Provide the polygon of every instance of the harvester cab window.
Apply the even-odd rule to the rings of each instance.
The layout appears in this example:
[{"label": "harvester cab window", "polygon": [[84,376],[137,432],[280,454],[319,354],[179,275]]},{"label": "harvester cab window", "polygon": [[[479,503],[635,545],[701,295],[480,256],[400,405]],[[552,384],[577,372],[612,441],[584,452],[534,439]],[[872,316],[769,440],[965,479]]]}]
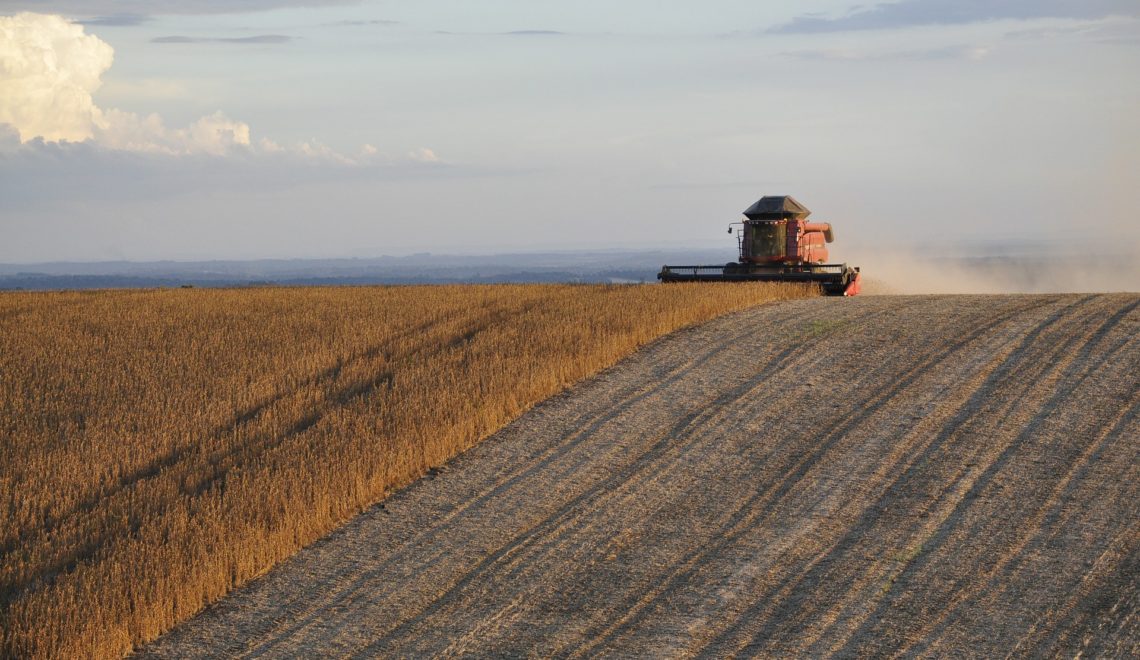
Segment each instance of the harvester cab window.
[{"label": "harvester cab window", "polygon": [[767,222],[753,224],[752,257],[776,257],[783,256],[786,244],[786,223]]}]

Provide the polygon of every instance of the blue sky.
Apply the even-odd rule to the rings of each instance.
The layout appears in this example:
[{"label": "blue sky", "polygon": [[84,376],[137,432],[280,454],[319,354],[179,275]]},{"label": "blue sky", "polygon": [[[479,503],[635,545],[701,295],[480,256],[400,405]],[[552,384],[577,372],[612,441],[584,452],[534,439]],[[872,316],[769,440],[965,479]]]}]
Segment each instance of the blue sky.
[{"label": "blue sky", "polygon": [[[0,261],[366,256],[415,252],[476,252],[647,246],[724,246],[723,227],[762,194],[793,194],[839,230],[835,253],[906,243],[1039,239],[1105,244],[1124,250],[1140,244],[1140,5],[1132,1],[909,0],[860,6],[846,2],[620,2],[487,2],[121,1],[1,2],[0,53],[0,245]],[[59,66],[38,70],[47,51]]]}]

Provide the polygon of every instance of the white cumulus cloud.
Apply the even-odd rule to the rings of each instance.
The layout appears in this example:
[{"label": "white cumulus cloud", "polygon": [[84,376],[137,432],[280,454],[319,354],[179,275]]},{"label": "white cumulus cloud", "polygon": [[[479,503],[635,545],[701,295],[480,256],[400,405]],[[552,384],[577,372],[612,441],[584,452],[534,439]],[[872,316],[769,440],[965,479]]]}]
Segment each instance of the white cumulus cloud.
[{"label": "white cumulus cloud", "polygon": [[[106,149],[164,155],[223,155],[235,153],[288,154],[308,159],[350,165],[375,162],[378,150],[367,144],[357,156],[350,158],[314,140],[286,148],[266,138],[252,141],[250,126],[218,111],[181,128],[168,128],[158,114],[141,115],[123,110],[98,108],[92,96],[101,85],[101,77],[113,64],[114,49],[96,36],[85,33],[84,27],[60,16],[25,12],[11,16],[0,16],[0,148],[11,149],[13,129],[20,145],[32,142],[89,143]],[[425,149],[410,156],[411,161],[440,162],[432,151]]]},{"label": "white cumulus cloud", "polygon": [[80,141],[90,139],[102,115],[90,96],[100,85],[100,77],[113,63],[113,49],[97,37],[84,34],[83,26],[72,24],[60,16],[21,13],[10,17],[0,17],[0,123],[12,125],[25,142],[36,137],[51,141]]},{"label": "white cumulus cloud", "polygon": [[0,16],[0,122],[14,128],[23,144],[37,138],[50,142],[91,142],[112,149],[173,154],[199,153],[221,155],[236,147],[250,147],[250,129],[247,124],[230,119],[220,112],[204,117],[181,129],[168,129],[158,115],[143,116],[115,109],[100,109],[91,96],[101,86],[101,77],[113,63],[113,48],[94,35],[85,34],[84,27],[56,15],[22,13],[9,17]]},{"label": "white cumulus cloud", "polygon": [[160,116],[153,114],[144,117],[114,109],[102,113],[102,121],[95,131],[95,139],[100,145],[115,149],[172,154],[202,153],[221,156],[236,148],[247,148],[251,146],[249,126],[242,122],[232,120],[219,111],[197,120],[187,127],[180,129],[170,129],[165,126]]},{"label": "white cumulus cloud", "polygon": [[438,163],[442,161],[433,150],[426,148],[419,148],[409,153],[408,156],[411,160],[424,163]]}]

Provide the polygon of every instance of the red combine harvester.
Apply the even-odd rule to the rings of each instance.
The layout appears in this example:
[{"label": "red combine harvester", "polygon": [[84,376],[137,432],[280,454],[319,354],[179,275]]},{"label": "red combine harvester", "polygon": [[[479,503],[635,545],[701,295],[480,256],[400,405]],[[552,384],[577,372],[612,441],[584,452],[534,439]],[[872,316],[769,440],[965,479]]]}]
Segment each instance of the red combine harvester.
[{"label": "red combine harvester", "polygon": [[[742,213],[746,219],[732,225],[742,225],[738,233],[739,261],[720,266],[663,266],[657,278],[664,282],[710,281],[768,281],[817,282],[827,295],[853,296],[859,293],[861,282],[860,268],[841,264],[828,264],[828,251],[825,244],[833,242],[834,234],[830,223],[810,223],[805,221],[811,211],[790,196],[765,196]],[[730,224],[729,233],[734,231]]]}]

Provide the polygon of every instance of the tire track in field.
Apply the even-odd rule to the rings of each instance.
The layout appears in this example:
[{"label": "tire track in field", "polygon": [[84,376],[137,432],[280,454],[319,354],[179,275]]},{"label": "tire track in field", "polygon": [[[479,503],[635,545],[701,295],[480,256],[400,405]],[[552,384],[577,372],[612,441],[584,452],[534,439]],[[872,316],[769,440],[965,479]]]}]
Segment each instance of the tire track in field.
[{"label": "tire track in field", "polygon": [[[629,483],[644,478],[647,471],[655,468],[666,473],[696,439],[695,431],[716,421],[723,408],[737,402],[757,388],[758,379],[750,380],[703,406],[700,410],[686,415],[657,438],[648,449],[624,468],[613,472],[603,480],[564,504],[557,511],[494,552],[425,609],[384,634],[382,642],[398,641],[426,619],[447,611],[467,588],[494,570],[517,571],[518,564],[531,558],[526,551],[538,545],[532,554],[542,554],[569,533],[582,516],[605,506]],[[776,355],[761,373],[762,377],[779,375],[794,352],[789,348]],[[353,652],[352,657],[372,657],[380,651],[377,644],[372,643]],[[662,467],[654,462],[669,461]]]},{"label": "tire track in field", "polygon": [[[873,489],[879,496],[910,480],[921,466],[950,439],[957,435],[960,428],[967,424],[979,414],[978,404],[990,396],[996,384],[1004,379],[1009,367],[1025,354],[1026,350],[1045,329],[1057,322],[1065,311],[1084,301],[1079,302],[1052,314],[1038,323],[1017,345],[994,360],[998,364],[980,384],[966,383],[967,387],[974,391],[953,418],[929,441],[922,441],[907,447],[907,451],[892,454],[888,469],[879,471]],[[800,570],[797,582],[818,582],[818,576],[813,575],[818,565],[850,550],[851,545],[861,534],[852,533],[836,540],[834,544],[814,558],[805,568]],[[883,505],[877,502],[869,502],[860,508],[860,513],[856,522],[850,526],[854,532],[859,532],[878,519]],[[763,607],[770,603],[774,594],[765,594],[757,600],[757,607]],[[797,584],[784,584],[780,593],[791,592]],[[755,618],[755,612],[740,618],[745,620]],[[884,474],[895,474],[893,478],[887,479]],[[772,618],[771,622],[782,621],[782,618]],[[944,488],[941,494],[948,490],[953,488]],[[776,598],[775,603],[782,602]]]},{"label": "tire track in field", "polygon": [[[809,461],[800,464],[779,482],[779,489],[760,493],[749,505],[746,510],[755,510],[757,504],[762,504],[764,513],[779,508],[790,492],[827,451],[852,428],[865,420],[880,409],[890,404],[893,399],[908,388],[929,369],[935,368],[964,347],[1001,324],[1005,320],[1017,313],[1024,313],[1026,309],[1020,309],[1002,316],[973,330],[965,338],[925,359],[920,359],[912,369],[894,377],[894,385],[867,405],[864,411],[824,434],[824,440]],[[714,546],[704,548],[681,564],[688,570],[671,576],[668,585],[651,600],[639,603],[635,610],[641,610],[669,597],[670,592],[687,583],[703,558],[730,545],[748,532],[762,519],[759,514],[736,522],[719,536],[721,540]],[[621,633],[621,627],[609,632],[601,643],[611,641]],[[640,617],[631,617],[621,622],[623,627],[628,628],[637,624]],[[763,594],[758,601],[767,602],[771,594]]]},{"label": "tire track in field", "polygon": [[[1064,356],[1077,344],[1090,341],[1097,336],[1095,332],[1086,337],[1065,328],[1070,338],[1048,348],[1043,356],[1019,350],[1007,357],[1002,364],[978,389],[964,406],[963,411],[944,427],[936,442],[926,446],[918,457],[905,465],[905,470],[881,492],[886,493],[910,482],[912,490],[914,477],[920,473],[923,464],[935,459],[937,453],[950,451],[944,447],[952,441],[957,443],[974,420],[985,417],[984,403],[991,398],[1002,381],[1012,378],[1011,371],[1016,371],[1017,393],[991,414],[999,416],[1012,415],[1027,404],[1027,399],[1038,392],[1038,382],[1070,363]],[[842,619],[849,625],[851,618],[857,617],[856,610],[865,606],[868,601],[879,601],[882,595],[866,595],[860,598],[854,596],[874,581],[883,579],[883,573],[867,572],[848,592],[851,596],[845,611],[835,613],[831,625],[816,634],[815,638],[845,639],[835,628]],[[945,485],[938,491],[938,496],[922,509],[919,517],[924,518],[937,513],[937,509],[946,498],[961,490],[957,485],[970,476],[970,470],[965,469],[977,463],[968,463],[952,478],[946,475],[940,479]],[[930,534],[921,528],[907,531],[907,546],[928,550]],[[830,556],[838,555],[841,548],[851,549],[856,538],[849,534],[830,551]],[[866,529],[875,517],[864,514],[859,523],[853,525],[853,529]],[[1039,326],[1028,337],[1035,340],[1044,327]],[[889,578],[892,583],[899,575],[895,571]],[[809,648],[812,638],[804,642],[804,648]],[[881,502],[876,507],[883,508],[890,504]],[[813,649],[812,653],[822,653],[824,649]],[[1084,325],[1092,327],[1089,316]]]},{"label": "tire track in field", "polygon": [[[544,556],[555,552],[564,557],[570,554],[566,548],[581,530],[581,520],[603,507],[622,506],[632,490],[636,494],[639,479],[647,478],[645,473],[651,471],[654,479],[666,478],[679,460],[690,457],[688,453],[700,438],[695,435],[724,418],[719,412],[755,392],[765,380],[787,370],[789,351],[785,350],[774,363],[769,363],[759,373],[710,404],[701,405],[699,412],[684,418],[657,440],[656,444],[627,471],[614,475],[560,510],[557,515],[545,520],[539,528],[533,528],[509,546],[502,548],[491,557],[489,564],[467,574],[462,581],[429,607],[427,612],[384,634],[383,640],[386,645],[399,646],[393,638],[407,637],[421,618],[428,616],[445,616],[448,607],[454,608],[460,593],[490,570],[509,573],[514,578]],[[663,457],[656,452],[667,439],[671,445],[668,463],[663,465]],[[354,657],[367,657],[383,650],[370,646],[357,651]],[[991,319],[984,325],[990,329],[999,322]],[[532,545],[540,545],[533,553],[525,553]]]},{"label": "tire track in field", "polygon": [[[922,555],[904,568],[903,575],[915,575],[933,563],[939,549],[948,543],[952,533],[963,533],[969,536],[989,534],[999,530],[984,530],[981,525],[988,522],[984,517],[972,526],[963,528],[962,522],[968,511],[983,499],[983,494],[1026,449],[1038,444],[1033,453],[1046,457],[1059,452],[1054,442],[1040,441],[1040,427],[1047,417],[1074,397],[1074,391],[1092,373],[1100,370],[1105,364],[1118,358],[1122,350],[1133,338],[1125,336],[1113,346],[1096,351],[1092,350],[1123,317],[1132,313],[1137,306],[1135,302],[1126,306],[1098,325],[1073,358],[1060,361],[1055,371],[1061,374],[1051,396],[1039,406],[1040,410],[999,453],[991,460],[971,483],[926,542]],[[944,631],[947,627],[941,619],[948,611],[976,592],[978,588],[969,588],[968,582],[980,573],[985,574],[995,571],[1016,557],[1016,551],[1027,541],[1025,535],[1037,532],[1035,521],[1039,520],[1040,511],[1049,506],[1052,497],[1047,497],[1039,509],[1026,511],[1022,519],[1034,525],[1019,534],[1015,533],[1007,548],[992,555],[998,557],[995,565],[991,570],[989,557],[978,557],[981,563],[974,566],[970,575],[961,578],[950,602],[933,622],[928,621],[911,634],[916,635],[931,628]],[[1095,442],[1105,433],[1109,439],[1119,439],[1110,432],[1117,420],[1128,416],[1126,408],[1117,415],[1095,420],[1092,427],[1083,430],[1091,445],[1070,459],[1068,470],[1059,474],[1059,481],[1064,485],[1069,474],[1080,468],[1080,454],[1096,450]],[[888,593],[875,614],[881,615],[893,593]],[[876,615],[872,614],[862,629],[864,635]],[[1126,400],[1131,404],[1131,394]]]},{"label": "tire track in field", "polygon": [[[1001,416],[1020,406],[1026,395],[1035,394],[1041,400],[1033,405],[1039,412],[1011,439],[994,447],[987,462],[978,461],[976,469],[963,471],[953,480],[961,486],[948,483],[942,494],[953,494],[953,499],[935,501],[929,509],[943,508],[944,512],[937,516],[938,526],[911,534],[921,552],[913,561],[907,560],[891,575],[886,592],[873,600],[878,603],[877,609],[862,618],[863,626],[843,645],[832,646],[842,654],[858,649],[868,651],[867,638],[876,621],[899,604],[892,601],[909,580],[917,580],[923,566],[933,564],[951,532],[967,538],[992,538],[1002,530],[987,530],[977,526],[963,528],[962,518],[987,499],[983,494],[1007,472],[1013,461],[1029,451],[1045,458],[1058,452],[1055,443],[1043,442],[1037,448],[1033,445],[1045,416],[1073,402],[1075,388],[1092,372],[1120,356],[1120,351],[1130,338],[1119,341],[1113,346],[1095,353],[1091,351],[1122,318],[1136,310],[1133,302],[1100,323],[1097,316],[1086,320],[1086,335],[1066,333],[1069,338],[1058,343],[1050,355],[1032,356],[1035,362],[1057,363],[1050,368],[1034,371],[1039,365],[1031,364],[1021,369],[1015,384],[1022,386],[1023,392],[995,414]],[[979,589],[969,582],[988,570],[992,555],[998,557],[998,566],[1015,558],[1023,536],[1014,536],[1009,542],[1011,546],[1000,551],[979,556],[966,575],[960,575],[951,587],[950,610]],[[936,627],[945,631],[945,609],[915,616],[920,619],[908,632],[909,640],[897,650],[904,652],[921,632]],[[1090,442],[1106,434],[1107,439],[1119,442],[1122,431],[1111,418],[1094,421],[1094,426],[1083,431]],[[1032,494],[1011,494],[1008,509],[1016,509],[1020,500],[1033,501]],[[1032,525],[1040,513],[1029,510],[1021,511],[1021,519]],[[1073,357],[1058,358],[1056,353],[1068,351],[1078,344],[1082,347]],[[1064,481],[1069,473],[1059,472],[1052,477]],[[925,606],[928,610],[935,601],[927,597]],[[1046,496],[1041,508],[1047,507],[1051,496]],[[1054,379],[1045,378],[1047,374],[1058,374]],[[1045,381],[1046,387],[1039,387],[1038,380]],[[1080,459],[1079,451],[1069,461]],[[988,522],[993,518],[981,517],[981,522]],[[963,561],[973,561],[963,553]],[[1123,410],[1115,419],[1127,415]]]},{"label": "tire track in field", "polygon": [[[1120,533],[1097,559],[1093,569],[1072,592],[1065,605],[1040,614],[1029,629],[1015,650],[1034,648],[1029,654],[1035,656],[1058,655],[1057,640],[1065,636],[1070,629],[1081,629],[1077,624],[1061,625],[1060,618],[1095,620],[1100,625],[1113,620],[1122,625],[1132,625],[1132,633],[1121,637],[1133,640],[1132,656],[1140,655],[1140,592],[1121,594],[1116,602],[1098,593],[1094,586],[1099,581],[1118,582],[1140,574],[1140,554],[1134,551],[1140,544],[1140,520],[1136,520]],[[1048,528],[1049,534],[1039,533],[1030,543],[1036,549],[1054,541],[1063,528],[1065,519],[1071,519],[1073,514],[1065,510],[1065,504],[1075,498],[1084,477],[1114,448],[1110,440],[1140,426],[1140,378],[1127,399],[1132,402],[1131,407],[1117,419],[1116,423],[1097,443],[1091,452],[1082,455],[1079,469],[1064,486],[1064,491],[1055,497],[1055,503],[1046,514],[1042,526]],[[1132,455],[1131,468],[1124,476],[1135,492],[1140,482],[1140,466]],[[1122,564],[1117,556],[1116,563],[1103,561],[1104,557],[1129,547],[1133,549],[1133,555]],[[1004,570],[1007,575],[1019,569],[1025,558],[1020,557]],[[997,582],[998,575],[990,576],[990,584],[1004,592],[1006,587]],[[1083,600],[1093,605],[1077,608],[1076,603]]]},{"label": "tire track in field", "polygon": [[[615,405],[596,412],[590,412],[577,416],[573,422],[574,431],[543,452],[527,464],[505,472],[503,476],[475,496],[460,503],[443,517],[428,533],[435,536],[445,533],[445,524],[471,510],[485,506],[490,502],[570,453],[585,440],[634,406],[666,389],[703,364],[710,356],[723,352],[751,331],[745,328],[706,348],[672,369],[654,384],[636,383],[623,389]],[[377,570],[361,574],[348,588],[334,591],[324,598],[317,599],[284,630],[277,630],[271,638],[263,641],[247,652],[248,657],[260,657],[290,637],[304,632],[324,611],[345,601],[362,589],[377,575]],[[419,560],[429,564],[439,558],[437,554]],[[408,560],[406,553],[392,557],[393,561]],[[576,464],[572,464],[568,469],[572,471]],[[432,540],[419,538],[421,542]]]},{"label": "tire track in field", "polygon": [[[791,594],[809,594],[805,586],[840,579],[833,568],[843,556],[850,554],[881,519],[880,511],[892,505],[881,501],[886,494],[919,477],[924,467],[946,444],[960,435],[961,430],[984,412],[980,404],[992,398],[997,388],[1009,379],[1010,371],[1025,359],[1043,333],[1075,309],[1092,300],[1087,297],[1053,313],[1032,328],[1018,344],[998,359],[999,363],[979,385],[969,385],[973,392],[959,411],[931,440],[909,447],[902,460],[892,465],[887,472],[897,476],[872,486],[880,502],[868,501],[861,509],[861,514],[849,527],[848,532],[792,573],[797,576],[793,581],[783,583],[778,591],[757,594],[755,604],[740,617],[736,623],[709,647],[723,652],[726,638],[749,635],[735,646],[736,650],[757,646],[779,629],[795,625],[794,613],[801,610],[798,603],[787,600]],[[1044,359],[1034,360],[1036,372],[1019,375],[1015,382],[1016,390],[1007,408],[1017,407],[1032,390],[1032,383],[1046,371],[1058,368],[1057,357],[1079,341],[1080,337],[1074,334],[1059,345],[1051,348]],[[951,479],[942,478],[936,497],[922,513],[928,515],[947,497],[954,497],[959,489],[954,485],[967,475],[967,471],[958,470]],[[853,596],[862,592],[870,582],[895,579],[870,570],[847,592]],[[767,623],[758,630],[748,631],[748,624],[762,618]],[[905,532],[908,539],[927,535],[921,529]],[[881,601],[881,595],[870,597]],[[810,638],[803,642],[806,648]]]},{"label": "tire track in field", "polygon": [[541,656],[847,655],[1133,654],[1137,649],[1140,536],[1140,339],[1140,297],[1089,296],[879,297],[798,301],[748,310],[659,340],[606,374],[542,404],[433,478],[416,483],[149,647],[143,656]]},{"label": "tire track in field", "polygon": [[593,641],[576,650],[574,656],[585,656],[598,647],[611,643],[643,620],[645,612],[670,596],[675,591],[688,583],[704,558],[729,546],[750,530],[766,512],[775,509],[801,479],[835,443],[840,441],[847,432],[887,405],[926,371],[939,365],[960,350],[999,326],[1014,315],[1028,311],[1031,307],[1027,306],[1006,313],[970,329],[964,338],[944,348],[940,348],[918,359],[916,364],[900,374],[892,374],[893,385],[868,401],[861,411],[827,428],[822,434],[823,440],[811,454],[797,464],[789,466],[787,473],[769,489],[757,493],[736,510],[718,534],[716,544],[702,547],[681,561],[677,571],[668,576],[663,586],[652,591],[650,595],[630,604],[629,613],[594,636]]},{"label": "tire track in field", "polygon": [[[1096,440],[1073,459],[1069,468],[1060,478],[1043,504],[1027,519],[1030,524],[993,566],[983,570],[987,582],[959,589],[940,620],[918,634],[926,633],[915,645],[920,653],[927,648],[950,626],[949,616],[986,587],[997,587],[992,578],[1012,562],[1023,559],[1022,553],[1033,538],[1044,534],[1060,521],[1060,504],[1079,481],[1078,475],[1088,472],[1088,460],[1104,451],[1106,443],[1119,436],[1122,423],[1134,415],[1139,386],[1134,384],[1125,402],[1128,407],[1121,410],[1118,415],[1105,418],[1089,435]],[[1140,300],[1123,307],[1098,326],[1092,336],[1082,345],[1078,354],[1066,364],[1061,383],[1042,409],[974,483],[932,539],[932,551],[945,542],[955,520],[961,519],[963,511],[989,485],[1012,458],[1019,444],[1029,442],[1036,436],[1048,413],[1063,405],[1090,375],[1118,356],[1134,338],[1125,336],[1113,346],[1094,353],[1093,348],[1098,346],[1109,332],[1140,305]],[[921,567],[917,562],[912,570],[918,571]],[[901,650],[907,653],[909,645]]]},{"label": "tire track in field", "polygon": [[[1075,465],[1062,477],[1061,482],[1050,495],[1045,506],[1035,511],[1029,521],[1035,526],[1020,536],[1011,548],[1004,553],[994,565],[980,572],[982,581],[969,585],[957,592],[941,619],[914,632],[914,636],[924,635],[912,644],[903,647],[900,652],[907,653],[913,648],[915,653],[927,653],[938,646],[943,635],[956,623],[955,616],[961,613],[965,605],[988,591],[999,592],[1005,591],[1007,586],[1003,579],[1008,580],[1020,564],[1025,562],[1028,549],[1041,543],[1041,539],[1055,535],[1055,531],[1071,521],[1071,515],[1064,513],[1063,506],[1078,479],[1088,471],[1090,461],[1104,450],[1109,441],[1118,435],[1124,424],[1134,420],[1138,409],[1136,403],[1131,410],[1115,419],[1108,421],[1099,435],[1097,444],[1090,447],[1078,457]],[[1136,534],[1135,524],[1133,528],[1121,534]],[[1135,497],[1137,493],[1134,485],[1131,496]]]},{"label": "tire track in field", "polygon": [[[1020,644],[1013,653],[1034,657],[1060,656],[1065,650],[1075,648],[1088,657],[1140,657],[1140,600],[1137,591],[1123,592],[1111,587],[1135,580],[1140,573],[1140,554],[1135,550],[1140,544],[1140,524],[1134,523],[1130,528],[1120,533],[1094,562],[1092,568],[1072,595],[1053,611],[1044,613],[1030,631],[1041,638],[1027,653]],[[1106,628],[1116,634],[1094,635]]]}]

